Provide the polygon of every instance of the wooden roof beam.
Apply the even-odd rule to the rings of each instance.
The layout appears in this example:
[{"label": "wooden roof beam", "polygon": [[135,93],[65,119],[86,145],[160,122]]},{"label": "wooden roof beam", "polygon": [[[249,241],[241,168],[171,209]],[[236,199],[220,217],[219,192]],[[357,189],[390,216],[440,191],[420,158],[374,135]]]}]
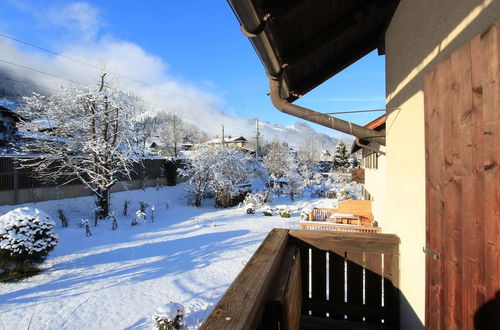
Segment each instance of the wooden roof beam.
[{"label": "wooden roof beam", "polygon": [[282,65],[294,65],[308,60],[309,55],[322,48],[327,47],[343,35],[348,33],[354,26],[367,20],[371,21],[375,19],[379,19],[380,15],[387,15],[394,9],[394,5],[392,1],[385,2],[380,6],[367,5],[353,12],[349,15],[339,20],[319,34],[317,35],[292,53],[283,55]]},{"label": "wooden roof beam", "polygon": [[[329,62],[313,73],[303,78],[300,84],[293,85],[293,90],[290,91],[289,96],[290,94],[289,101],[291,102],[298,98],[293,95],[303,95],[310,91],[313,88],[343,70],[369,53],[376,48],[377,40],[369,42],[364,42],[365,47],[356,53],[350,53],[342,58],[336,58],[334,62]],[[324,72],[328,72],[329,74],[325,76]]]}]

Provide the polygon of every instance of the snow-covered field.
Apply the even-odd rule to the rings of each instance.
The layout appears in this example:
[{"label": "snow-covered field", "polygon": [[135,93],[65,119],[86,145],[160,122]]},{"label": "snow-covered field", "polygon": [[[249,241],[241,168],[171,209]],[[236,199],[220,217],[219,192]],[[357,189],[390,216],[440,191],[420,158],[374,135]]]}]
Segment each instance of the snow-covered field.
[{"label": "snow-covered field", "polygon": [[[277,216],[265,217],[260,213],[248,216],[243,208],[213,209],[213,201],[208,201],[200,208],[186,206],[183,200],[184,185],[165,187],[157,191],[153,188],[112,194],[112,206],[118,218],[118,230],[112,231],[110,222],[100,222],[98,227],[91,227],[93,236],[86,238],[84,228],[77,227],[81,218],[91,219],[94,198],[86,197],[29,204],[47,212],[57,224],[56,232],[59,237],[59,244],[42,266],[44,270],[41,274],[16,283],[0,284],[0,329],[149,329],[154,326],[151,317],[159,306],[170,301],[179,302],[185,306],[188,328],[194,328],[206,317],[265,237],[272,228],[297,228],[299,219],[299,207],[305,200],[290,203],[289,198],[277,199],[271,205],[286,204],[292,209],[292,216],[289,220]],[[145,223],[133,228],[130,224],[139,206],[139,200],[155,206],[155,222],[151,223],[149,216]],[[57,209],[63,209],[70,222],[69,228],[61,228],[57,213]],[[123,202],[129,200],[129,216],[122,216]],[[0,206],[0,215],[13,209],[19,206]]]}]

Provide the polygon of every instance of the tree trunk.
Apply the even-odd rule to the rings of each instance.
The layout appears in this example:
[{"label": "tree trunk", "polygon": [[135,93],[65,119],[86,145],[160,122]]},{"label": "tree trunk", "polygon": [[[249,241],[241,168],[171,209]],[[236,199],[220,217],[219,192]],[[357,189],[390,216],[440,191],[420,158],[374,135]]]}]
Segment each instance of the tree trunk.
[{"label": "tree trunk", "polygon": [[96,206],[97,204],[96,216],[97,214],[96,219],[104,219],[108,217],[109,216],[110,202],[110,190],[109,188],[107,189],[101,189],[99,190],[99,194],[97,197]]},{"label": "tree trunk", "polygon": [[196,207],[200,207],[201,205],[201,203],[203,195],[202,193],[196,193],[195,196],[194,206]]}]

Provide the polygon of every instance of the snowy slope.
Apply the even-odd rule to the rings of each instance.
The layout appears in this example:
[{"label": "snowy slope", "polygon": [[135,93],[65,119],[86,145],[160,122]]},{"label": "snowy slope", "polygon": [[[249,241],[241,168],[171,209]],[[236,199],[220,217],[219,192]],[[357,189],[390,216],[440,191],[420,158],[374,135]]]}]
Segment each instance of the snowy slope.
[{"label": "snowy slope", "polygon": [[[89,218],[94,201],[89,197],[29,204],[47,212],[57,224],[56,232],[60,241],[43,266],[45,270],[41,274],[16,283],[0,284],[0,323],[4,329],[116,329],[150,329],[153,324],[151,318],[158,306],[173,301],[181,303],[185,306],[188,326],[196,328],[197,321],[205,318],[267,234],[274,227],[292,228],[297,226],[299,213],[295,211],[290,219],[257,215],[247,215],[242,208],[214,209],[211,201],[200,208],[186,207],[181,199],[184,187],[180,185],[175,187],[165,187],[156,192],[154,188],[113,194],[112,200],[113,208],[118,215],[119,228],[112,232],[110,223],[103,222],[96,228],[92,227],[93,237],[85,238],[85,230],[76,226],[81,218]],[[148,222],[135,227],[129,226],[133,216],[121,216],[123,200],[130,200],[129,213],[134,214],[140,200],[155,205],[155,223]],[[61,228],[57,215],[57,208],[63,208],[70,221],[70,228]],[[0,206],[0,215],[14,208],[14,206]],[[275,204],[289,203],[288,199],[276,200]],[[304,201],[289,204],[293,210]]]}]

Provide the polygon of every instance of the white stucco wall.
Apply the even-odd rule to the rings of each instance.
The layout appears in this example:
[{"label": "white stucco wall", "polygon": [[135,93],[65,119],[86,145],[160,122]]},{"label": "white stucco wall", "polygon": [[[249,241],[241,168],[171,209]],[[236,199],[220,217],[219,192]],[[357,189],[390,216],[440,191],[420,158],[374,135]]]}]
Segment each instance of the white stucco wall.
[{"label": "white stucco wall", "polygon": [[385,232],[397,234],[401,238],[400,253],[400,288],[402,292],[401,307],[402,329],[418,329],[424,327],[425,311],[425,256],[421,249],[425,244],[425,168],[423,75],[439,62],[447,57],[455,50],[492,25],[500,17],[500,1],[486,0],[402,0],[386,33],[386,99],[388,108],[400,108],[389,113],[386,127],[387,141],[387,165],[385,211],[381,225]]}]

